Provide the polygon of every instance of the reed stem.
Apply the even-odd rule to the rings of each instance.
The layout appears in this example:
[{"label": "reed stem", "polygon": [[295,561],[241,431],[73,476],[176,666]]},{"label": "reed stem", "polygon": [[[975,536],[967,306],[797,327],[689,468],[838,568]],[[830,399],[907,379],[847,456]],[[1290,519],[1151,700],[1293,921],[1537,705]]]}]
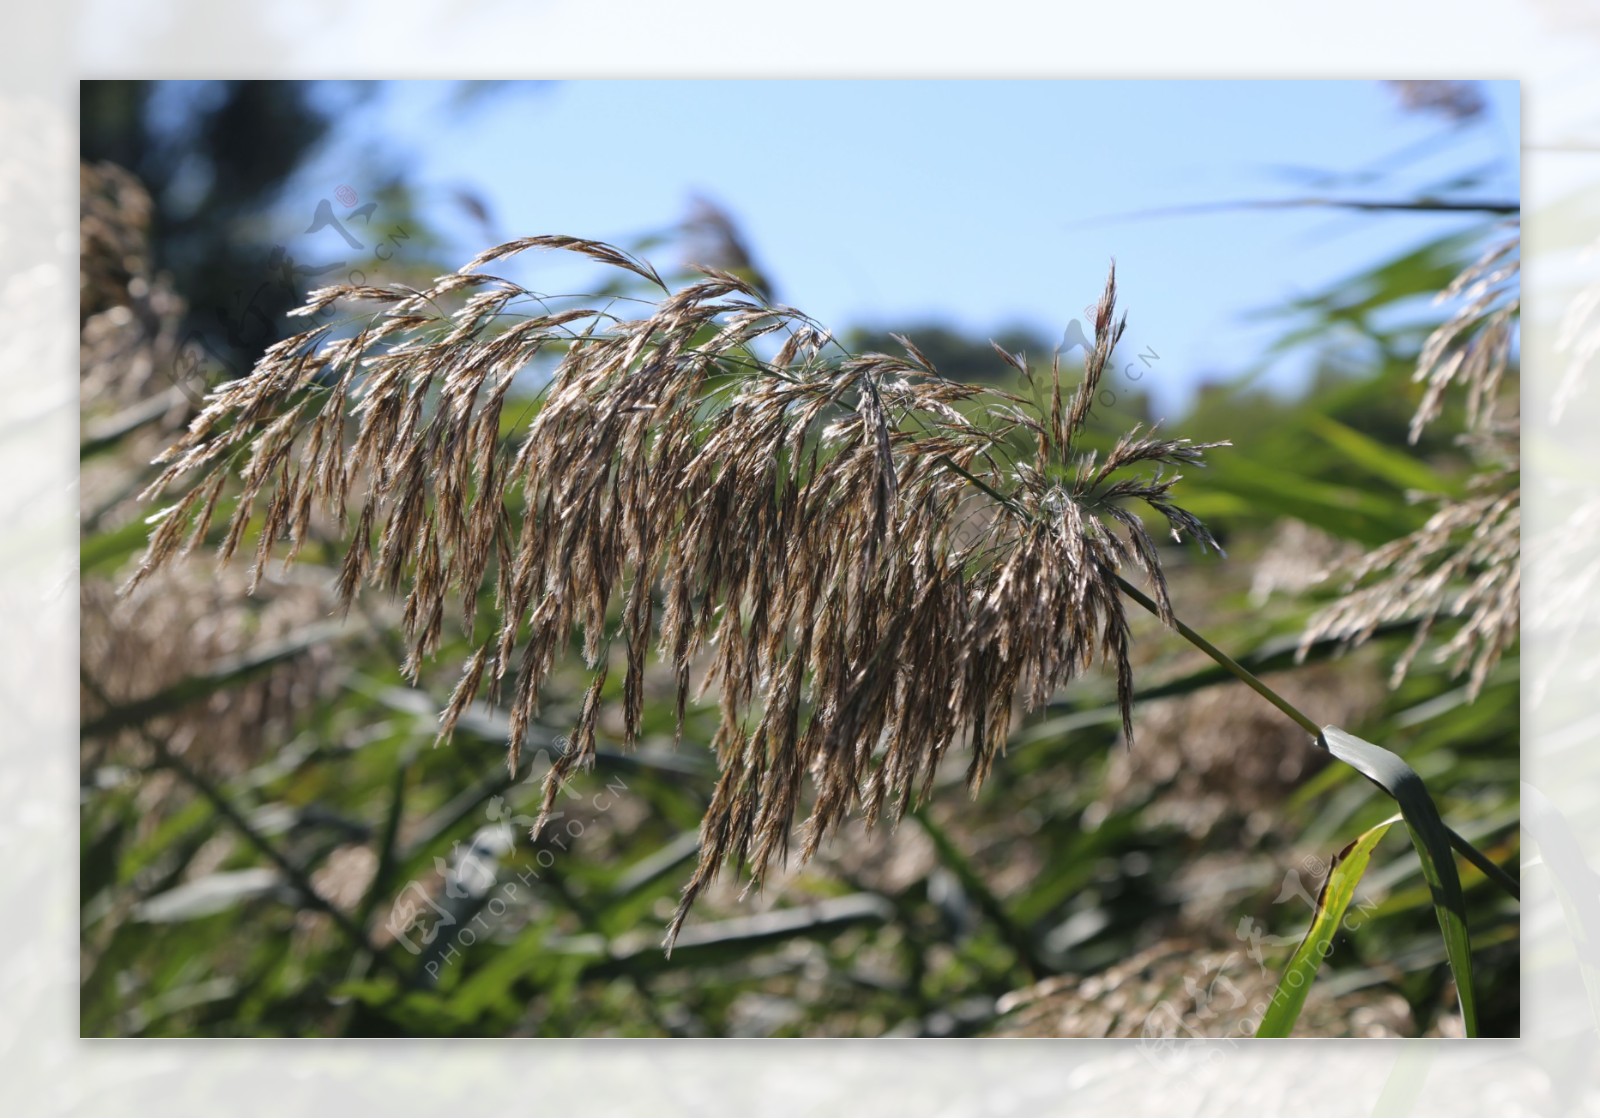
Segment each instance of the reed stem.
[{"label": "reed stem", "polygon": [[[1174,629],[1188,641],[1275,706],[1312,735],[1320,749],[1327,750],[1322,731],[1315,722],[1253,674],[1179,619],[1172,617],[1171,622]],[[1515,879],[1448,826],[1446,832],[1451,846],[1490,880],[1514,898],[1520,898],[1520,887]],[[1119,574],[1116,579],[1123,593],[1157,617],[1161,617],[1160,608],[1155,601]]]},{"label": "reed stem", "polygon": [[[1287,715],[1315,738],[1321,740],[1321,730],[1316,723],[1253,674],[1179,619],[1172,617],[1171,624],[1180,635]],[[1159,618],[1162,612],[1156,602],[1120,575],[1115,577],[1123,593]]]}]

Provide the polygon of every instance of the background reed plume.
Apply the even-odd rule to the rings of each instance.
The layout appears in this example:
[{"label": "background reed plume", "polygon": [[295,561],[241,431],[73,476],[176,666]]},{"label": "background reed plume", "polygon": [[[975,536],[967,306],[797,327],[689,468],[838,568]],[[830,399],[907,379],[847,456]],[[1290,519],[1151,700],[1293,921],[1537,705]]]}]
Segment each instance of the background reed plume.
[{"label": "background reed plume", "polygon": [[[86,686],[80,692],[81,712],[97,743],[86,765],[116,755],[151,764],[146,736],[152,731],[193,766],[210,773],[234,773],[262,754],[264,744],[285,733],[295,717],[328,694],[337,675],[330,649],[296,640],[305,627],[327,612],[328,593],[303,572],[247,600],[241,573],[231,570],[197,588],[198,561],[169,565],[137,595],[118,597],[114,582],[85,578],[79,586],[80,656]],[[186,303],[173,289],[171,277],[152,266],[152,200],[140,181],[116,164],[83,164],[80,170],[80,369],[86,451],[78,478],[84,530],[91,533],[119,514],[131,493],[130,476],[182,431],[196,393],[178,374]],[[154,696],[212,665],[249,655],[253,643],[264,638],[306,646],[228,694],[216,694],[155,719],[121,721],[108,697]],[[152,796],[143,803],[148,819],[160,818]]]},{"label": "background reed plume", "polygon": [[[1520,634],[1520,415],[1516,408],[1513,345],[1520,318],[1520,225],[1514,222],[1509,232],[1499,238],[1436,297],[1438,303],[1458,303],[1450,318],[1432,332],[1423,346],[1413,379],[1425,389],[1410,424],[1409,440],[1413,445],[1443,411],[1449,389],[1464,392],[1465,430],[1457,439],[1475,467],[1462,494],[1414,494],[1435,510],[1422,527],[1367,553],[1341,562],[1329,572],[1344,579],[1343,596],[1313,616],[1302,639],[1301,651],[1328,635],[1354,645],[1367,640],[1384,624],[1413,618],[1417,623],[1413,641],[1395,662],[1390,683],[1399,684],[1440,621],[1459,621],[1451,635],[1437,650],[1436,658],[1467,678],[1469,695],[1477,696],[1490,672]],[[1509,370],[1513,392],[1505,392]]]},{"label": "background reed plume", "polygon": [[[1123,726],[1132,735],[1129,633],[1116,573],[1130,565],[1145,572],[1163,617],[1172,617],[1155,545],[1133,503],[1160,513],[1176,536],[1215,546],[1204,525],[1170,501],[1176,466],[1197,464],[1208,447],[1134,428],[1101,458],[1079,445],[1104,368],[1122,332],[1113,272],[1094,312],[1095,345],[1076,390],[1064,385],[1058,356],[1045,374],[1000,349],[1031,391],[1023,395],[948,381],[904,338],[902,355],[844,353],[821,326],[729,272],[703,267],[698,281],[672,291],[649,264],[604,243],[547,235],[491,248],[428,290],[345,286],[317,289],[297,315],[324,316],[336,305],[363,310],[348,332],[330,322],[272,346],[250,375],[219,387],[145,495],[188,486],[161,515],[134,584],[193,546],[231,504],[221,559],[233,557],[256,527],[255,574],[285,539],[290,559],[307,541],[319,511],[347,527],[338,593],[346,608],[364,583],[404,596],[409,675],[438,649],[451,603],[475,648],[440,723],[444,739],[480,692],[509,692],[512,773],[547,677],[575,634],[593,674],[570,745],[546,776],[541,826],[568,774],[593,762],[602,689],[618,660],[626,742],[638,738],[648,651],[655,644],[676,677],[679,735],[698,666],[721,706],[713,748],[721,776],[702,824],[700,861],[671,925],[670,941],[695,897],[730,855],[745,859],[755,882],[786,856],[806,774],[814,790],[800,845],[805,860],[852,809],[895,820],[929,790],[942,757],[964,740],[971,788],[983,783],[1019,709],[1033,709],[1097,659],[1115,668]],[[478,269],[533,248],[569,250],[650,284],[653,299],[555,300]],[[545,360],[549,381],[531,421],[505,412],[514,380]],[[485,593],[493,598],[495,622],[479,619]]]}]

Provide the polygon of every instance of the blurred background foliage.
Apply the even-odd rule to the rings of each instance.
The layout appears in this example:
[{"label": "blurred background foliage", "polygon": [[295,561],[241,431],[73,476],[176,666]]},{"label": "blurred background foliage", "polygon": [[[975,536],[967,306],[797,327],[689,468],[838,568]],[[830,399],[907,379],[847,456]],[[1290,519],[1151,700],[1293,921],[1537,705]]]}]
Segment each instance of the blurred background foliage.
[{"label": "blurred background foliage", "polygon": [[[1297,728],[1154,623],[1136,619],[1137,746],[1121,742],[1109,679],[1087,677],[1016,728],[1008,754],[976,800],[962,789],[960,758],[934,797],[895,831],[851,828],[810,864],[745,897],[732,875],[706,894],[670,958],[658,944],[695,858],[697,825],[712,787],[713,711],[692,711],[682,747],[673,750],[672,681],[655,681],[638,752],[601,745],[597,770],[572,782],[556,826],[529,842],[538,784],[588,685],[577,656],[531,734],[529,771],[505,775],[503,712],[475,707],[448,746],[433,747],[436,722],[469,647],[458,635],[413,689],[399,675],[398,604],[367,596],[346,620],[330,616],[334,550],[311,548],[248,595],[244,565],[218,572],[205,552],[119,598],[149,532],[137,493],[208,385],[239,374],[291,327],[282,315],[314,288],[360,270],[412,284],[457,267],[431,229],[437,204],[380,150],[368,154],[367,197],[305,213],[319,256],[300,260],[266,235],[259,211],[285,194],[343,106],[370,94],[290,83],[210,83],[179,112],[161,85],[83,84],[82,462],[81,1027],[83,1035],[328,1036],[407,1035],[972,1035],[1184,1037],[1246,1035],[1307,923],[1330,856],[1393,808],[1348,768],[1328,765]],[[1503,228],[1491,214],[1319,292],[1261,310],[1282,329],[1278,346],[1314,352],[1317,374],[1297,395],[1260,388],[1249,369],[1207,383],[1167,432],[1235,443],[1183,483],[1183,500],[1229,548],[1226,560],[1175,549],[1165,559],[1179,614],[1311,714],[1397,752],[1426,779],[1449,823],[1503,865],[1516,865],[1520,661],[1513,646],[1477,696],[1425,654],[1397,689],[1386,681],[1414,626],[1394,623],[1357,651],[1321,641],[1298,664],[1293,651],[1309,616],[1339,590],[1318,575],[1331,563],[1419,528],[1428,515],[1413,492],[1459,493],[1472,469],[1457,399],[1414,447],[1405,438],[1422,389],[1410,380],[1426,333],[1448,313],[1429,303]],[[1384,841],[1299,1024],[1302,1035],[1457,1034],[1460,1030],[1441,941],[1414,852],[1396,835]],[[1483,1033],[1518,1034],[1518,926],[1515,905],[1464,867]],[[694,260],[742,271],[782,299],[782,274],[710,199],[698,198],[679,227],[641,232],[635,246],[661,264]],[[889,328],[910,335],[949,377],[1007,380],[988,339],[937,323],[834,325],[851,348],[884,348]],[[1131,351],[1100,419],[1106,434],[1152,414]],[[1041,361],[1062,341],[1015,328],[994,341]],[[1416,104],[1460,128],[1471,99]],[[459,190],[445,203],[493,230],[482,202]],[[497,92],[463,88],[460,111]]]}]

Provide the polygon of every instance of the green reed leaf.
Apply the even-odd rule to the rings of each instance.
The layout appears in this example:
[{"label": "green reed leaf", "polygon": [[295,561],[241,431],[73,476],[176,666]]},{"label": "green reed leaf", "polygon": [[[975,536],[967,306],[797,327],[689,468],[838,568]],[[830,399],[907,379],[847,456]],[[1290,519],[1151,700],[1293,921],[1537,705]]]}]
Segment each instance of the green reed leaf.
[{"label": "green reed leaf", "polygon": [[1326,958],[1359,882],[1369,863],[1372,851],[1394,823],[1403,817],[1396,815],[1371,828],[1332,857],[1328,878],[1318,897],[1316,913],[1305,937],[1292,955],[1256,1033],[1256,1037],[1289,1037],[1297,1020],[1322,961]]},{"label": "green reed leaf", "polygon": [[1444,940],[1447,956],[1455,982],[1466,1035],[1473,1038],[1478,1032],[1468,933],[1465,918],[1465,901],[1451,850],[1451,833],[1445,825],[1421,777],[1397,755],[1330,725],[1323,728],[1322,741],[1332,755],[1354,768],[1383,789],[1397,802],[1422,864]]}]

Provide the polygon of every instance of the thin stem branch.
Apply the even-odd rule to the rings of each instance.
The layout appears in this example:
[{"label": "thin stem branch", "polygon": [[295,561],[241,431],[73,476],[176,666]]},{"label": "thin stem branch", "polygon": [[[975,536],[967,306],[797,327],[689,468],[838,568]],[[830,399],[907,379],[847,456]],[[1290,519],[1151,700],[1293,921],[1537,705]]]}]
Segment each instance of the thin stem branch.
[{"label": "thin stem branch", "polygon": [[1520,886],[1516,879],[1468,841],[1446,825],[1446,832],[1451,846],[1489,879],[1515,899],[1520,900]]},{"label": "thin stem branch", "polygon": [[[1288,716],[1315,738],[1320,740],[1322,731],[1316,723],[1253,674],[1179,619],[1173,617],[1171,623],[1176,631],[1221,666],[1242,681]],[[1159,618],[1163,615],[1156,602],[1120,575],[1115,577],[1123,593]]]}]

